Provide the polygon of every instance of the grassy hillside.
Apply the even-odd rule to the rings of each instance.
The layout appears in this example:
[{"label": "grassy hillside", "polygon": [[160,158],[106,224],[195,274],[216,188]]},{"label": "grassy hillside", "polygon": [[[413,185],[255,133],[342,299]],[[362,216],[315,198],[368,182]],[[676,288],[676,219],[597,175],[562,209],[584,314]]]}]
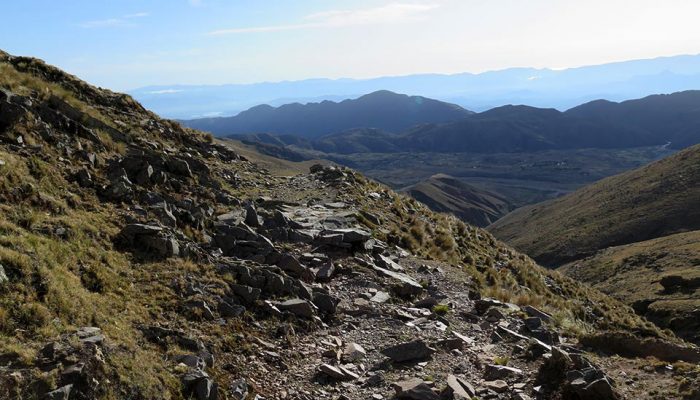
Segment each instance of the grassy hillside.
[{"label": "grassy hillside", "polygon": [[[157,117],[127,96],[93,87],[37,59],[10,56],[0,52],[0,325],[0,398],[17,399],[235,399],[246,397],[320,399],[342,390],[352,399],[394,395],[390,382],[404,378],[410,369],[388,367],[380,351],[399,342],[418,339],[441,344],[458,331],[469,333],[461,354],[442,350],[414,373],[441,385],[460,363],[470,359],[463,377],[480,386],[485,362],[518,363],[531,394],[540,370],[547,371],[546,357],[530,359],[522,351],[531,341],[497,340],[499,327],[474,311],[477,304],[495,305],[489,316],[514,329],[524,326],[529,305],[543,309],[540,331],[551,342],[585,350],[578,341],[623,334],[632,356],[625,361],[599,353],[576,358],[579,364],[615,371],[622,367],[644,385],[619,380],[615,389],[637,399],[654,389],[660,399],[691,392],[697,378],[694,367],[683,363],[670,375],[645,370],[652,362],[634,357],[656,356],[668,361],[699,359],[698,351],[640,317],[619,301],[538,265],[488,234],[447,215],[434,213],[421,204],[351,170],[314,166],[312,172],[297,174],[304,166],[260,158],[271,170],[256,164],[257,154],[249,148],[237,147],[246,158],[209,136]],[[340,365],[339,346],[354,340],[367,348],[366,362],[323,369],[322,364]],[[415,301],[434,297],[443,303],[413,316]],[[547,386],[548,398],[558,398],[570,388],[561,382]],[[378,386],[359,384],[378,374],[367,367],[377,365],[382,369]],[[478,301],[483,295],[514,303],[507,305],[489,300]],[[657,348],[679,351],[669,358]],[[643,382],[659,383],[662,393]],[[355,382],[337,382],[338,374]],[[512,379],[507,393],[516,393]],[[382,303],[367,300],[387,296]],[[426,327],[417,330],[406,321]]]},{"label": "grassy hillside", "polygon": [[515,210],[488,228],[495,236],[546,265],[555,266],[590,255],[606,247],[632,243],[655,238],[675,233],[700,229],[700,159],[700,146],[694,146],[667,158],[638,169],[602,180],[558,199]]},{"label": "grassy hillside", "polygon": [[456,178],[443,174],[437,174],[425,180],[401,190],[435,211],[449,213],[470,224],[483,227],[487,226],[508,212],[511,206],[505,198],[499,195],[465,183]]},{"label": "grassy hillside", "polygon": [[577,280],[590,284],[594,287],[633,306],[636,311],[662,327],[671,329],[688,340],[700,343],[700,231],[692,231],[603,250],[590,257],[563,266],[560,271]]}]

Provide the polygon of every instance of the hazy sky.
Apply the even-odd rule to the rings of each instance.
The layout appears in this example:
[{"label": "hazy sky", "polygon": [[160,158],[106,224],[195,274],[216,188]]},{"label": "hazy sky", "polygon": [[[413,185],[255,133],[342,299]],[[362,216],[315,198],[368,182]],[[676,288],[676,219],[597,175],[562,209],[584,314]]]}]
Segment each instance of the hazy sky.
[{"label": "hazy sky", "polygon": [[668,55],[700,53],[700,0],[401,0],[393,1],[363,0],[43,0],[15,0],[3,2],[0,29],[0,48],[13,54],[37,56],[95,84],[119,90],[158,84],[210,84],[289,80],[317,77],[350,77],[357,78],[430,72],[441,73],[474,72],[518,66],[559,68]]}]

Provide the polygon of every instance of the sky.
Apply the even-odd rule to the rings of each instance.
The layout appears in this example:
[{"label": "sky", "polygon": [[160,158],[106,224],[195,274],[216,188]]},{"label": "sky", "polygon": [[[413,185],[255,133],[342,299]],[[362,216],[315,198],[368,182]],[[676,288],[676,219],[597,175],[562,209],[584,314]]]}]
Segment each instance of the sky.
[{"label": "sky", "polygon": [[700,2],[696,0],[354,0],[20,0],[3,2],[0,29],[0,49],[16,55],[27,55],[41,58],[99,86],[122,91],[150,85],[245,83],[315,78],[362,78],[427,73],[481,72],[512,67],[563,68],[642,58],[700,53],[700,30],[697,26]]}]

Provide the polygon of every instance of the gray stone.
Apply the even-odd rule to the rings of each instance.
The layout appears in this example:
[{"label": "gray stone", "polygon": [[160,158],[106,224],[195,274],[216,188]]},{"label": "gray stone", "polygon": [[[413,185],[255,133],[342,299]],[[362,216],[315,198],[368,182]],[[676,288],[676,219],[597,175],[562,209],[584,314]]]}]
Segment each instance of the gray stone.
[{"label": "gray stone", "polygon": [[483,382],[483,386],[488,389],[492,390],[497,393],[502,393],[508,390],[508,385],[505,381],[501,380],[497,380],[493,381],[487,381]]},{"label": "gray stone", "polygon": [[370,299],[371,302],[379,303],[383,303],[387,302],[390,298],[390,297],[389,293],[382,291],[377,291]]},{"label": "gray stone", "polygon": [[449,399],[458,400],[470,400],[477,395],[472,385],[462,379],[461,379],[451,374],[447,378],[447,388],[443,391],[441,395]]},{"label": "gray stone", "polygon": [[[608,379],[604,377],[596,380],[587,385],[576,392],[581,400],[617,400],[619,397]],[[574,386],[572,382],[572,386]]]},{"label": "gray stone", "polygon": [[374,270],[381,275],[391,278],[397,282],[395,288],[396,293],[400,296],[405,297],[411,297],[423,292],[423,287],[417,282],[407,275],[403,273],[391,271],[372,264],[371,265]]},{"label": "gray stone", "polygon": [[350,371],[342,367],[335,367],[331,365],[327,364],[322,364],[319,368],[319,372],[320,372],[329,377],[336,380],[353,380],[358,378],[358,376]]},{"label": "gray stone", "polygon": [[306,300],[298,299],[291,299],[276,305],[281,310],[285,310],[290,312],[297,316],[305,318],[312,318],[314,315],[314,306]]},{"label": "gray stone", "polygon": [[413,378],[408,380],[394,383],[393,386],[395,390],[397,399],[420,400],[440,400],[440,398],[426,382],[418,378]]},{"label": "gray stone", "polygon": [[245,222],[248,225],[252,227],[258,227],[262,224],[260,224],[260,221],[256,208],[251,202],[246,209]]},{"label": "gray stone", "polygon": [[426,345],[424,341],[419,340],[409,342],[400,344],[383,349],[381,353],[388,357],[395,362],[405,362],[425,359],[431,356],[435,351],[435,350]]},{"label": "gray stone", "polygon": [[489,380],[496,380],[510,378],[522,375],[523,371],[519,369],[511,367],[492,364],[485,365],[484,379]]},{"label": "gray stone", "polygon": [[332,261],[328,260],[325,264],[320,267],[316,273],[316,279],[321,282],[325,282],[329,281],[332,277],[335,271],[335,267]]},{"label": "gray stone", "polygon": [[192,354],[186,354],[175,357],[175,361],[196,369],[204,369],[206,366],[204,360],[197,356]]},{"label": "gray stone", "polygon": [[244,303],[249,305],[254,303],[261,295],[261,290],[257,288],[251,287],[246,285],[236,284],[229,284],[232,293],[237,297],[241,299]]},{"label": "gray stone", "polygon": [[546,322],[551,322],[552,318],[553,317],[549,314],[544,312],[534,307],[529,305],[526,305],[521,308],[530,316],[533,317],[541,318],[540,319]]},{"label": "gray stone", "polygon": [[349,362],[354,362],[358,361],[362,359],[366,356],[366,352],[362,346],[356,343],[348,343],[344,348],[342,356],[344,361]]},{"label": "gray stone", "polygon": [[231,393],[233,397],[233,400],[243,400],[247,398],[249,390],[247,382],[243,379],[239,379],[231,383],[230,387]]},{"label": "gray stone", "polygon": [[337,306],[340,300],[333,296],[325,293],[317,292],[313,294],[313,304],[321,311],[328,314],[335,314],[336,312]]},{"label": "gray stone", "polygon": [[233,305],[223,301],[216,307],[220,315],[225,318],[230,318],[237,317],[243,314],[246,310],[245,306],[239,305]]},{"label": "gray stone", "polygon": [[73,386],[71,383],[48,393],[42,398],[45,400],[68,400]]}]

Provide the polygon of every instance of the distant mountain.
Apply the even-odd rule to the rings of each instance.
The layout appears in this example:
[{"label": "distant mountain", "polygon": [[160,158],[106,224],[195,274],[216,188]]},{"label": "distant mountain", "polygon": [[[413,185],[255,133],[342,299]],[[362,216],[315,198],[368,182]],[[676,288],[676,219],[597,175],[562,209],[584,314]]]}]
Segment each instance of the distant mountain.
[{"label": "distant mountain", "polygon": [[[392,133],[375,128],[358,128],[306,140],[301,140],[293,135],[267,135],[264,142],[280,145],[291,145],[304,149],[338,154],[416,152],[461,153],[503,153],[592,148],[614,149],[666,145],[674,149],[681,149],[700,142],[700,91],[686,91],[665,95],[655,95],[619,103],[601,100],[588,103],[563,112],[526,106],[503,106],[484,112],[465,115],[457,120],[445,123],[431,123],[418,125],[399,133]],[[303,122],[309,126],[317,127],[324,123],[340,124],[337,120],[347,118],[338,112],[333,119],[323,115],[313,122],[311,114],[304,114]],[[266,121],[260,121],[260,129],[267,132],[278,128],[279,120],[271,118]],[[256,141],[255,135],[244,135],[238,138]],[[206,120],[189,125],[202,129]],[[285,114],[286,121],[293,118]],[[386,112],[392,116],[397,115],[393,112]]]},{"label": "distant mountain", "polygon": [[483,227],[490,224],[510,211],[511,206],[505,198],[499,195],[465,183],[456,178],[443,174],[437,174],[426,180],[401,190],[426,205],[434,211],[451,213],[470,224]]},{"label": "distant mountain", "polygon": [[279,105],[296,102],[304,103],[328,100],[339,101],[383,89],[401,93],[414,93],[459,105],[470,110],[481,111],[507,104],[526,104],[537,107],[564,110],[585,102],[602,98],[615,101],[637,98],[656,93],[668,93],[691,89],[700,89],[700,54],[678,56],[620,62],[559,70],[528,68],[513,68],[476,74],[462,73],[452,75],[426,74],[368,79],[313,79],[309,80],[211,86],[197,86],[177,85],[144,87],[129,92],[149,108],[164,116],[183,119],[189,119],[210,116],[231,116],[259,104]]},{"label": "distant mountain", "polygon": [[208,131],[220,136],[253,133],[261,133],[290,134],[306,138],[316,138],[336,132],[356,128],[375,128],[388,131],[401,131],[417,124],[445,122],[467,117],[471,112],[455,105],[419,96],[409,96],[384,90],[371,93],[353,100],[345,100],[338,103],[330,101],[305,104],[294,103],[276,107],[265,105],[256,106],[233,117],[196,119],[183,122],[188,126],[197,129]]},{"label": "distant mountain", "polygon": [[604,248],[648,240],[672,234],[700,229],[700,145],[696,145],[674,155],[635,170],[605,179],[560,198],[535,205],[521,208],[507,215],[490,226],[489,230],[496,236],[545,265],[556,266],[591,255]]}]

